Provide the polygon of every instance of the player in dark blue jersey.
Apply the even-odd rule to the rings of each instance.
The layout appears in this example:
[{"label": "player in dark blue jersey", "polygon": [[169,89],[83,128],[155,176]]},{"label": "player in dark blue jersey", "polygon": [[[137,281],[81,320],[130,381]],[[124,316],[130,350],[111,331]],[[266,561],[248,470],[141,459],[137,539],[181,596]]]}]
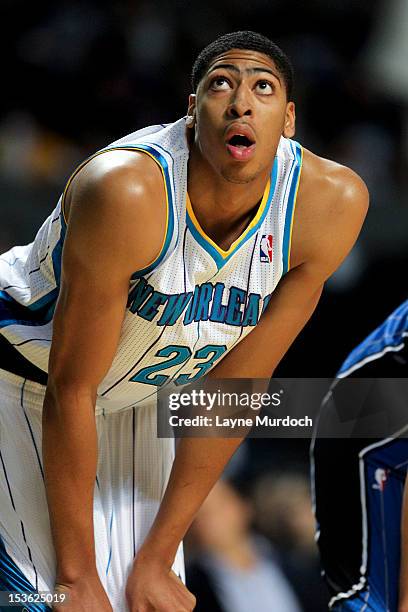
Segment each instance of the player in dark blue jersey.
[{"label": "player in dark blue jersey", "polygon": [[403,587],[399,596],[399,584],[401,552],[401,526],[402,504],[408,457],[408,421],[406,407],[408,395],[408,300],[398,308],[350,354],[340,369],[338,376],[323,404],[316,434],[311,450],[315,511],[318,528],[317,539],[325,575],[332,597],[329,606],[337,612],[365,611],[386,612],[402,612],[405,594]]}]

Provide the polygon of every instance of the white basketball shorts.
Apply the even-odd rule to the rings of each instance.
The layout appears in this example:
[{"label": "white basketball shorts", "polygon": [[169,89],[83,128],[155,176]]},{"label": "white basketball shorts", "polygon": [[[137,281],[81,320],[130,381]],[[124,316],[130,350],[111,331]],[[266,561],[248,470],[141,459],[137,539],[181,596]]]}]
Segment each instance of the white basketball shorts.
[{"label": "white basketball shorts", "polygon": [[[170,439],[158,439],[156,433],[156,411],[154,405],[128,409],[114,413],[96,415],[99,449],[99,458],[94,497],[94,522],[97,569],[115,612],[127,612],[125,597],[126,581],[135,555],[153,522],[166,487],[174,455],[174,441]],[[41,420],[45,387],[0,369],[0,591],[53,591],[55,578],[55,556],[51,537],[43,474],[41,447]],[[181,544],[172,569],[184,580],[183,550]],[[26,610],[44,610],[49,608],[27,605]]]}]

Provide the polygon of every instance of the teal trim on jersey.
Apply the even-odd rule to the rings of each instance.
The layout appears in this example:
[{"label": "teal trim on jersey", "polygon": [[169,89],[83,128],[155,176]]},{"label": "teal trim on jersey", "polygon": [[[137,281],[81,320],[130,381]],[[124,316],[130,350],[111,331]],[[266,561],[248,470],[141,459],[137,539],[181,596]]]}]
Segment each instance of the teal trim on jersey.
[{"label": "teal trim on jersey", "polygon": [[290,141],[291,148],[294,155],[294,160],[295,166],[291,181],[290,190],[286,210],[284,230],[282,254],[283,260],[283,274],[287,273],[289,269],[289,263],[291,240],[292,226],[295,206],[298,187],[302,165],[302,149],[300,144],[295,141]]},{"label": "teal trim on jersey", "polygon": [[[35,594],[37,592],[33,586],[24,575],[21,570],[7,552],[3,540],[0,535],[0,591],[7,593],[15,592],[20,593],[30,593]],[[27,603],[26,605],[22,604],[18,606],[19,610],[25,610],[35,612],[44,612],[52,610],[45,604],[31,604]],[[9,606],[0,606],[0,610],[9,609]]]},{"label": "teal trim on jersey", "polygon": [[48,293],[36,301],[31,304],[26,306],[21,304],[6,292],[0,289],[0,328],[15,324],[33,326],[41,326],[46,324],[52,319],[55,309],[56,303],[59,293],[60,280],[61,276],[62,252],[66,231],[66,226],[61,213],[61,229],[60,236],[53,250],[51,255],[55,280],[57,286]]},{"label": "teal trim on jersey", "polygon": [[163,260],[170,246],[173,235],[175,223],[174,222],[174,204],[173,195],[168,164],[164,156],[157,151],[154,147],[142,144],[135,145],[131,145],[123,144],[125,145],[110,148],[106,151],[115,149],[124,150],[130,150],[143,151],[151,155],[162,169],[165,181],[167,200],[167,223],[166,234],[160,254],[150,265],[133,273],[131,278],[134,279],[138,278],[154,270]]},{"label": "teal trim on jersey", "polygon": [[35,304],[28,306],[24,306],[3,291],[0,291],[0,329],[15,324],[19,325],[40,326],[47,324],[52,318],[58,294],[59,288],[55,288]]},{"label": "teal trim on jersey", "polygon": [[258,231],[270,209],[276,187],[278,168],[278,160],[276,156],[272,169],[270,185],[268,197],[265,207],[261,216],[258,221],[254,226],[239,243],[235,249],[227,256],[223,257],[212,244],[207,241],[197,230],[187,211],[186,212],[187,227],[194,238],[204,250],[205,249],[213,259],[216,264],[218,270],[220,270],[239,250],[243,244],[244,244]]}]

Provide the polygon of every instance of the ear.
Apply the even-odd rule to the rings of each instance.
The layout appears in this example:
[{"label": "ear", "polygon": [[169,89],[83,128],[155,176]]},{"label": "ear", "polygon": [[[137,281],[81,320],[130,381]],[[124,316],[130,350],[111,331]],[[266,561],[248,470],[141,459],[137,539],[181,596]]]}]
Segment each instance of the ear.
[{"label": "ear", "polygon": [[187,119],[186,126],[190,128],[194,127],[195,119],[196,98],[196,94],[190,94],[189,97],[189,102],[187,114]]},{"label": "ear", "polygon": [[295,134],[295,121],[296,123],[295,105],[293,101],[287,103],[283,131],[283,135],[287,138],[292,138]]}]

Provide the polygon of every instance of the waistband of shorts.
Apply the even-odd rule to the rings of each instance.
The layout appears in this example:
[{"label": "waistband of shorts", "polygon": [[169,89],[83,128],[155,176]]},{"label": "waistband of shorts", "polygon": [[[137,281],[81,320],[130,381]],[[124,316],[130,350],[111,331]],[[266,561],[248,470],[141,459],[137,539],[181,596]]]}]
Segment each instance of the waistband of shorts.
[{"label": "waistband of shorts", "polygon": [[[46,386],[0,368],[0,410],[1,408],[1,399],[7,397],[20,402],[22,398],[32,406],[42,410],[46,388]],[[95,408],[95,416],[106,415],[133,409],[134,405],[127,405],[123,406],[123,402],[117,402],[97,397]],[[139,404],[138,408],[149,406],[151,408],[156,406],[156,395],[154,399],[150,400],[148,404]]]},{"label": "waistband of shorts", "polygon": [[21,398],[23,392],[26,401],[29,400],[31,404],[42,408],[46,389],[46,386],[40,384],[12,373],[0,368],[0,385],[1,387],[0,398],[5,396],[14,399]]}]

